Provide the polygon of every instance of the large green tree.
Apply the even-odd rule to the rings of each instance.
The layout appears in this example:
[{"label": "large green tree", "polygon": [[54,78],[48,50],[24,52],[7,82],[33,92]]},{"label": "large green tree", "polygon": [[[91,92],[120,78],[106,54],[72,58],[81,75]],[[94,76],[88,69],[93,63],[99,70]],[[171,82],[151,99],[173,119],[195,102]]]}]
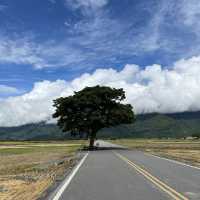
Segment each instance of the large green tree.
[{"label": "large green tree", "polygon": [[56,107],[55,114],[54,112],[53,117],[58,119],[58,126],[65,132],[69,131],[74,134],[86,132],[90,140],[89,148],[93,149],[96,136],[97,132],[101,129],[107,127],[115,126],[120,124],[124,124],[133,123],[135,118],[133,110],[131,104],[123,104],[122,102],[125,98],[125,93],[123,89],[118,89],[102,86],[97,86],[93,87],[87,87],[71,96],[58,98],[59,99],[54,100],[54,107]]}]

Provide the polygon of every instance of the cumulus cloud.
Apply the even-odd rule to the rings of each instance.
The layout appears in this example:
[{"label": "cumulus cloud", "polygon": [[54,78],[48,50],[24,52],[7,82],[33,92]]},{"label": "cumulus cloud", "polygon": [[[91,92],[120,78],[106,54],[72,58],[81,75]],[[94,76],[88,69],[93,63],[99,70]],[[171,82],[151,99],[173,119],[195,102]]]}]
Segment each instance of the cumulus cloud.
[{"label": "cumulus cloud", "polygon": [[53,111],[52,104],[52,100],[57,97],[61,95],[64,90],[66,90],[67,85],[65,81],[58,80],[54,82],[45,81],[36,83],[35,84],[32,91],[28,93],[21,96],[13,97],[11,97],[5,100],[1,100],[0,103],[0,126],[14,126],[29,123],[34,123],[39,122],[45,120],[45,121],[50,119]]},{"label": "cumulus cloud", "polygon": [[165,68],[155,64],[155,65],[148,66],[142,69],[137,65],[131,64],[126,65],[121,71],[117,71],[114,69],[97,69],[94,73],[90,74],[86,73],[71,81],[58,80],[54,82],[44,81],[36,83],[30,92],[20,96],[8,98],[4,100],[0,100],[0,126],[15,126],[23,124],[44,121],[50,121],[52,113],[54,112],[54,108],[52,106],[52,100],[58,97],[71,95],[75,91],[80,90],[86,86],[105,85],[117,88],[124,88],[127,97],[126,102],[131,103],[133,106],[136,113],[149,113],[154,112],[167,113],[187,111],[195,111],[200,110],[200,92],[199,88],[200,82],[200,56],[198,57],[193,57],[187,60],[180,60],[174,63],[171,69]]}]

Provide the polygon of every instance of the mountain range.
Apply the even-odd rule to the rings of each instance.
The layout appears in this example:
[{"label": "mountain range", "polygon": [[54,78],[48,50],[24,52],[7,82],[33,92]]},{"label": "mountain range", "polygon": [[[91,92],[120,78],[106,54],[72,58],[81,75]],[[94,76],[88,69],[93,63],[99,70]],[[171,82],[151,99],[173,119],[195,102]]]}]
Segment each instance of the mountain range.
[{"label": "mountain range", "polygon": [[[168,114],[160,114],[156,113],[139,115],[136,116],[136,120],[134,124],[125,125],[121,125],[116,127],[106,128],[102,129],[98,134],[99,138],[151,138],[181,138],[190,136],[194,134],[200,134],[200,111],[198,112],[188,112]],[[44,122],[34,124],[29,124],[21,126],[15,127],[0,127],[0,140],[55,140],[70,139],[74,139],[71,135],[67,133],[63,133],[55,124],[47,124]],[[75,138],[79,140],[79,137]]]}]

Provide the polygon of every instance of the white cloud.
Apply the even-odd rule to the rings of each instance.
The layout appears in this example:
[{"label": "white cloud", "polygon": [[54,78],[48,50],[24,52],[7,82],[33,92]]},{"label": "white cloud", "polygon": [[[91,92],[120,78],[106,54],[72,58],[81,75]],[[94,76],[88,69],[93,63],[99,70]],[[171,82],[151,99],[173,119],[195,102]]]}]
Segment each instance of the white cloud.
[{"label": "white cloud", "polygon": [[26,38],[18,38],[14,40],[4,37],[1,36],[0,39],[0,62],[6,63],[4,62],[6,62],[18,64],[30,64],[36,67],[45,66],[46,63],[45,62],[43,58],[39,56],[41,50],[39,45],[37,45],[30,41],[30,39],[25,37]]},{"label": "white cloud", "polygon": [[61,42],[61,43],[53,41],[43,42],[45,43],[39,44],[35,43],[33,38],[27,36],[19,38],[11,39],[0,35],[0,63],[6,63],[23,64],[30,65],[37,69],[45,68],[50,67],[58,67],[74,65],[79,62],[83,62],[87,56],[81,53],[80,49],[72,48],[71,45],[67,46],[65,42]]},{"label": "white cloud", "polygon": [[108,0],[66,0],[66,3],[69,7],[70,5],[72,9],[77,9],[81,8],[86,9],[97,9],[101,8],[107,4],[108,2]]},{"label": "white cloud", "polygon": [[11,97],[5,100],[1,100],[0,103],[0,125],[3,126],[10,126],[24,124],[33,122],[38,122],[49,119],[53,110],[52,105],[52,99],[53,99],[61,95],[63,90],[66,88],[66,83],[67,82],[58,80],[54,82],[45,81],[36,83],[35,84],[33,90],[30,92],[21,96],[15,97]]},{"label": "white cloud", "polygon": [[99,12],[103,11],[103,8],[108,4],[109,0],[65,0],[66,7],[67,7],[74,11],[78,11],[77,10],[81,12],[83,16],[88,17],[94,17],[98,16]]},{"label": "white cloud", "polygon": [[98,69],[92,74],[84,74],[77,78],[69,82],[62,80],[58,80],[54,82],[46,81],[35,83],[34,87],[32,91],[21,96],[11,97],[0,101],[0,126],[13,126],[45,120],[51,120],[51,115],[55,109],[52,106],[52,100],[58,97],[71,95],[75,91],[80,90],[86,86],[103,85],[119,88],[125,88],[127,99],[126,101],[132,104],[136,113],[160,112],[162,113],[166,112],[171,113],[171,112],[194,111],[200,110],[200,92],[199,88],[200,82],[200,56],[198,57],[193,57],[187,60],[178,60],[171,68],[171,70],[163,68],[159,65],[148,66],[144,69],[140,69],[140,67],[133,64],[125,66],[120,72],[113,69]]},{"label": "white cloud", "polygon": [[0,92],[1,96],[4,95],[8,95],[17,94],[21,93],[21,90],[16,89],[18,88],[12,87],[5,85],[0,84]]},{"label": "white cloud", "polygon": [[181,10],[180,10],[183,15],[183,22],[187,25],[191,26],[196,25],[198,25],[199,28],[200,22],[199,24],[200,14],[200,1],[198,0],[189,0],[191,1],[186,0],[182,0],[181,3]]}]

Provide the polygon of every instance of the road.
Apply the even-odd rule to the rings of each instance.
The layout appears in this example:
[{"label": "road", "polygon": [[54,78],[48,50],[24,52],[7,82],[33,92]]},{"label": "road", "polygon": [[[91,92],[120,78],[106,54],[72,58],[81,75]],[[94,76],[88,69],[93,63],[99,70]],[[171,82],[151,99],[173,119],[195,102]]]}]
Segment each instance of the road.
[{"label": "road", "polygon": [[[143,152],[124,149],[122,146],[112,144],[102,141],[98,141],[99,146],[106,148],[103,150],[89,152],[89,154],[85,156],[72,176],[67,178],[64,184],[53,200],[167,200],[171,199],[180,200],[200,200],[200,169],[195,168],[175,162],[150,155]],[[110,150],[105,150],[107,148]]]}]

